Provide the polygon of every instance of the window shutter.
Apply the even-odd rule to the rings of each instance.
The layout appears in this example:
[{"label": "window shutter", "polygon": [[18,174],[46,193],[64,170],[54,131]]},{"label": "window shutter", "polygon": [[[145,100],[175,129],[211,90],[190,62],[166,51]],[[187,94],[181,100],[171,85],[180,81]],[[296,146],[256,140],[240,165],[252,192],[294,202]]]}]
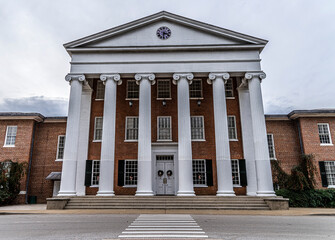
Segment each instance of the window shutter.
[{"label": "window shutter", "polygon": [[125,160],[119,160],[118,163],[118,186],[124,186],[124,172]]},{"label": "window shutter", "polygon": [[245,159],[240,159],[239,162],[240,178],[240,185],[243,186],[247,186],[247,177],[246,166]]},{"label": "window shutter", "polygon": [[206,174],[207,182],[207,186],[213,186],[213,181],[212,160],[206,160]]},{"label": "window shutter", "polygon": [[321,177],[322,183],[322,187],[328,187],[328,185],[326,173],[324,161],[320,161],[319,164]]},{"label": "window shutter", "polygon": [[91,160],[86,160],[86,165],[85,180],[85,186],[91,186],[92,170],[92,165],[93,161]]}]

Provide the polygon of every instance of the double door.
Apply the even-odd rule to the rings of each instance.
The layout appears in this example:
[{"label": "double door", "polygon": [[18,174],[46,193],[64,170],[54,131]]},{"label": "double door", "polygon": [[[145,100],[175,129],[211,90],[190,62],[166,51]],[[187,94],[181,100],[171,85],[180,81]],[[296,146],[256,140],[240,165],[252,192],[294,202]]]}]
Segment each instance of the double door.
[{"label": "double door", "polygon": [[156,194],[159,195],[174,195],[175,193],[175,184],[174,180],[175,180],[174,166],[173,155],[166,155],[162,156],[157,154],[156,159]]}]

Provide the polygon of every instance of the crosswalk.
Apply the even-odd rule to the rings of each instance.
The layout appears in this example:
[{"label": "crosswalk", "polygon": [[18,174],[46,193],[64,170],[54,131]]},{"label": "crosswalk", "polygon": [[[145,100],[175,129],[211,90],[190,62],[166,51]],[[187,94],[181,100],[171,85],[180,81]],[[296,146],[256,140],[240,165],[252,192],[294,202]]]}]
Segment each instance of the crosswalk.
[{"label": "crosswalk", "polygon": [[209,238],[202,229],[190,215],[182,214],[142,214],[135,220],[117,237],[125,239],[144,238],[148,239],[153,238],[157,239],[162,238],[167,238],[171,239],[178,238],[190,238],[194,239],[199,238]]}]

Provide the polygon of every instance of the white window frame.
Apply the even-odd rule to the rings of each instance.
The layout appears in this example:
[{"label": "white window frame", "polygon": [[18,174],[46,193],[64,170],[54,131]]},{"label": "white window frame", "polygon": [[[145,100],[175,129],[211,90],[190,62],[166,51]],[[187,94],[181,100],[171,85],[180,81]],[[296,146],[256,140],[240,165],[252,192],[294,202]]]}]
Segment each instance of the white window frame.
[{"label": "white window frame", "polygon": [[126,116],[125,125],[125,140],[123,141],[128,142],[138,142],[138,130],[139,130],[137,127],[137,139],[127,139],[127,129],[128,131],[127,126],[128,119],[133,118],[137,118],[139,122],[139,117],[137,116]]},{"label": "white window frame", "polygon": [[203,99],[203,86],[202,79],[193,79],[192,82],[192,84],[188,85],[190,86],[195,82],[200,81],[200,88],[201,96],[199,97],[191,97],[191,91],[190,87],[189,87],[189,91],[190,99],[193,100],[197,100],[201,99],[199,100]]},{"label": "white window frame", "polygon": [[[139,96],[138,98],[129,98],[128,95],[128,83],[131,82],[135,82],[136,85],[136,80],[126,80],[127,84],[126,85],[126,100],[139,100]],[[139,87],[138,89],[138,97],[139,95]]]},{"label": "white window frame", "polygon": [[[275,149],[274,138],[273,134],[269,133],[267,133],[267,137],[268,145],[269,156],[270,160],[277,160],[276,157]],[[269,136],[271,136],[272,145],[273,157],[271,157],[270,151],[269,138],[268,140]]]},{"label": "white window frame", "polygon": [[[238,184],[234,183],[233,179],[232,179],[233,183],[233,187],[241,187],[241,178],[239,164],[239,160],[237,159],[231,159],[231,165],[233,165],[233,162],[236,162],[237,169],[238,181],[239,183]],[[233,166],[232,169],[232,178],[235,176],[233,174],[236,172],[233,172]]]},{"label": "white window frame", "polygon": [[[228,115],[227,118],[228,133],[229,141],[238,141],[237,131],[236,116],[232,115]],[[230,138],[229,133],[229,128],[230,130],[229,125],[229,118],[233,118],[234,120],[234,130],[235,138]]]},{"label": "white window frame", "polygon": [[[326,161],[324,162],[325,164],[325,170],[328,184],[328,188],[335,188],[335,171],[333,172],[329,172],[327,171],[329,167],[328,164],[330,163],[335,166],[335,161]],[[333,181],[332,179],[333,184],[329,184],[330,180],[329,181],[329,176],[327,175],[334,175]]]},{"label": "white window frame", "polygon": [[[232,77],[231,79],[230,77],[227,81],[228,84],[228,81],[230,81],[232,85],[232,88],[231,89],[227,89],[227,85],[226,83],[225,86],[225,91],[226,99],[235,99],[234,92],[234,85]],[[228,91],[232,93],[232,96],[227,96],[227,93]]]},{"label": "white window frame", "polygon": [[[105,86],[103,82],[99,80],[97,82],[95,100],[98,101],[103,101],[104,99]],[[99,90],[103,92],[103,94],[102,98],[97,98],[98,94],[98,86],[101,85],[102,85],[102,89]]]},{"label": "white window frame", "polygon": [[138,180],[138,160],[136,159],[126,159],[124,163],[124,186],[122,187],[130,187],[128,188],[133,187],[137,187],[137,183],[136,185],[127,185],[126,182],[126,170],[127,162],[131,162],[136,161],[137,163],[137,168],[136,172],[137,176],[137,182]]},{"label": "white window frame", "polygon": [[[16,140],[17,134],[17,125],[8,125],[6,129],[6,133],[5,137],[4,146],[2,147],[15,147]],[[14,144],[7,144],[7,142],[8,132],[9,128],[14,128],[14,127],[16,128],[15,133],[15,139]]]},{"label": "white window frame", "polygon": [[100,117],[95,117],[94,128],[94,135],[93,142],[101,142],[102,140],[102,132],[101,135],[101,139],[97,139],[96,133],[97,127],[96,129],[97,119],[101,119],[102,123],[102,126],[101,131],[103,131],[103,117],[99,116]]},{"label": "white window frame", "polygon": [[[171,97],[171,81],[168,79],[158,79],[157,82],[157,100],[169,100],[173,99]],[[159,97],[159,89],[158,85],[159,87],[159,82],[168,82],[169,84],[169,97],[165,98],[163,98]]]},{"label": "white window frame", "polygon": [[[190,122],[191,120],[191,141],[206,141],[205,134],[205,129],[204,116],[191,116]],[[203,137],[202,139],[198,138],[200,139],[192,139],[192,120],[191,119],[194,118],[195,117],[197,117],[201,118],[203,128],[202,129]]]},{"label": "white window frame", "polygon": [[196,161],[202,161],[204,165],[204,172],[205,180],[205,184],[194,184],[194,187],[208,187],[207,176],[206,161],[206,159],[192,159],[192,180],[193,178],[193,173],[194,175],[193,166],[193,162]]},{"label": "white window frame", "polygon": [[[318,133],[320,144],[320,146],[333,146],[331,135],[330,130],[329,123],[319,123],[317,124],[318,128]],[[319,128],[320,125],[326,125],[327,127],[329,139],[330,142],[328,143],[321,143],[320,139],[320,135]]]},{"label": "white window frame", "polygon": [[[65,142],[65,135],[59,135],[58,137],[57,150],[56,157],[56,161],[63,161],[64,156]],[[59,158],[59,152],[60,138],[63,137],[64,137],[64,141],[63,152],[63,158]]]},{"label": "white window frame", "polygon": [[[157,119],[157,141],[172,141],[172,120],[171,116],[158,116]],[[160,119],[164,119],[162,118],[167,118],[169,119],[170,127],[169,125],[170,134],[170,138],[168,139],[160,139],[160,135],[159,132],[160,134],[159,121]]]},{"label": "white window frame", "polygon": [[[92,160],[92,169],[91,182],[91,186],[89,187],[97,187],[99,186],[100,178],[99,180],[100,176],[100,164],[101,164],[100,160]],[[98,184],[93,184],[94,178],[93,179],[94,174],[95,174],[97,173],[98,177]],[[98,163],[99,163],[99,167],[97,172],[95,172],[94,170],[95,168],[95,164]]]}]

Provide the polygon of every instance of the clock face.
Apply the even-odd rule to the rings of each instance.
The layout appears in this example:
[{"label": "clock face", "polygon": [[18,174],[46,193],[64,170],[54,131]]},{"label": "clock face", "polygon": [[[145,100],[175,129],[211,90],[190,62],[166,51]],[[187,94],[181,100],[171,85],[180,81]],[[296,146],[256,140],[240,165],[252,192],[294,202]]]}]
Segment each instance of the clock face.
[{"label": "clock face", "polygon": [[160,39],[164,40],[168,39],[171,35],[171,31],[168,27],[164,26],[163,26],[159,28],[156,33],[157,35]]}]

